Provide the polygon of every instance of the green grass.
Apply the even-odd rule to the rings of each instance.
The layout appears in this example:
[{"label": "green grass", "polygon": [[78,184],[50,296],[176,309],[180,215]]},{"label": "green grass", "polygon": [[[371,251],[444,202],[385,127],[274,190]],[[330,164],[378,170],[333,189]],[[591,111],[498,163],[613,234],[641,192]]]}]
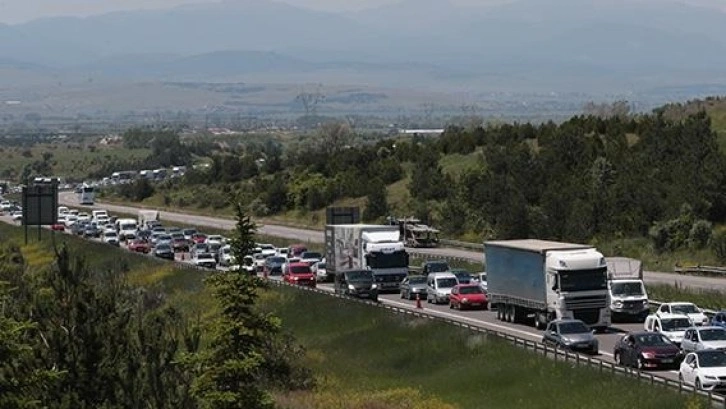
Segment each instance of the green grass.
[{"label": "green grass", "polygon": [[692,302],[702,308],[716,310],[726,309],[726,293],[718,290],[694,289],[689,288],[687,289],[677,285],[648,285],[647,290],[649,298],[654,300],[661,301],[667,300],[672,301],[683,301]]},{"label": "green grass", "polygon": [[442,171],[446,174],[456,178],[466,171],[478,167],[484,160],[480,151],[465,155],[459,154],[452,154],[442,157],[439,162],[442,168]]},{"label": "green grass", "polygon": [[[681,408],[686,406],[688,398],[661,387],[641,383],[632,378],[614,376],[591,369],[554,361],[515,347],[495,337],[477,334],[440,322],[390,314],[382,310],[348,301],[286,288],[278,288],[262,299],[262,307],[282,318],[284,327],[292,332],[306,348],[306,362],[323,381],[317,393],[323,396],[327,393],[343,396],[372,396],[377,392],[415,388],[420,400],[407,407],[434,407],[425,403],[429,396],[437,398],[439,405],[448,404],[458,408],[610,408],[617,407],[650,408]],[[317,408],[340,407],[326,400],[305,399],[298,394],[287,402],[302,401],[307,405],[290,405],[296,408]],[[394,407],[370,402],[366,405],[347,407],[382,408]],[[619,403],[613,404],[614,395]]]},{"label": "green grass", "polygon": [[56,142],[37,144],[32,147],[10,147],[6,146],[0,147],[0,154],[4,158],[0,163],[0,179],[7,178],[17,178],[21,173],[24,167],[35,162],[44,162],[43,153],[52,155],[48,162],[51,168],[50,175],[63,177],[76,180],[83,180],[90,172],[98,170],[105,164],[111,161],[124,161],[142,159],[149,155],[150,149],[126,149],[121,146],[104,146],[97,144],[95,140],[82,143]]}]

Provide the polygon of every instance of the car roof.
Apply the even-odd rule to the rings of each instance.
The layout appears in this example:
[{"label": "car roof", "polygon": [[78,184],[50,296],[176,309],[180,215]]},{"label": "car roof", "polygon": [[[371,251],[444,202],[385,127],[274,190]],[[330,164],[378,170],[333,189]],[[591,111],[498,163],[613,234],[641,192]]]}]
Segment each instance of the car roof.
[{"label": "car roof", "polygon": [[456,278],[456,277],[453,273],[449,272],[436,272],[434,273],[429,273],[429,276],[431,276],[434,278]]},{"label": "car roof", "polygon": [[695,303],[691,302],[669,302],[667,303],[663,303],[665,304],[673,306],[674,305],[694,305],[695,307]]},{"label": "car roof", "polygon": [[707,330],[713,330],[726,331],[726,328],[719,326],[696,326],[692,327],[694,328],[698,331]]}]

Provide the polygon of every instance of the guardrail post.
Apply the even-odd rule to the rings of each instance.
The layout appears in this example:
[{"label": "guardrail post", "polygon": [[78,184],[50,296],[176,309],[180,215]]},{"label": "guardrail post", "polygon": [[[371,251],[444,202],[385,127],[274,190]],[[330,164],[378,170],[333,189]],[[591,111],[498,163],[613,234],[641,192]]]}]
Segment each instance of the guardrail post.
[{"label": "guardrail post", "polygon": [[599,360],[599,372],[602,373],[603,371],[603,361],[601,360]]}]

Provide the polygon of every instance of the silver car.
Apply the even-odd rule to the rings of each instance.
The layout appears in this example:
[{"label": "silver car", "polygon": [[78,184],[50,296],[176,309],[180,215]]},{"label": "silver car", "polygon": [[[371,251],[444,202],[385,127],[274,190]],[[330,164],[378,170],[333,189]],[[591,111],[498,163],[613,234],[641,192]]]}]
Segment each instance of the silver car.
[{"label": "silver car", "polygon": [[726,351],[726,328],[711,326],[706,326],[704,327],[692,327],[687,329],[681,342],[681,347],[684,352],[692,352],[710,349]]},{"label": "silver car", "polygon": [[412,300],[418,295],[421,300],[425,300],[427,293],[427,285],[425,276],[408,276],[401,282],[400,287],[400,292],[401,298]]},{"label": "silver car", "polygon": [[552,345],[558,348],[567,349],[574,351],[588,352],[595,355],[599,353],[599,343],[593,332],[585,323],[580,320],[572,319],[558,319],[550,322],[547,327],[543,336],[542,343]]}]

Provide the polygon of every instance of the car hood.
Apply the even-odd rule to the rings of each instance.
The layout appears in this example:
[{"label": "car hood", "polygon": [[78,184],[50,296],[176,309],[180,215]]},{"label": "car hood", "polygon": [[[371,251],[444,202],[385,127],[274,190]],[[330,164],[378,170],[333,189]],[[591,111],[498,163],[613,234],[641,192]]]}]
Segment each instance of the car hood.
[{"label": "car hood", "polygon": [[722,377],[726,376],[726,367],[709,367],[705,368],[701,367],[699,370],[700,374],[708,376],[721,377]]},{"label": "car hood", "polygon": [[450,295],[452,288],[440,288],[436,290],[437,293],[442,294]]},{"label": "car hood", "polygon": [[566,334],[562,336],[562,339],[567,342],[573,342],[571,343],[582,342],[588,342],[594,339],[594,338],[593,334],[589,333],[579,333],[577,334]]},{"label": "car hood", "polygon": [[315,276],[311,273],[290,273],[291,278],[292,277],[303,278],[312,278]]},{"label": "car hood", "polygon": [[726,341],[722,340],[718,340],[720,341],[702,341],[702,345],[706,348],[711,349],[726,349]]},{"label": "car hood", "polygon": [[644,353],[666,354],[673,353],[679,353],[680,349],[674,345],[672,346],[649,346],[640,348],[639,352]]},{"label": "car hood", "polygon": [[684,336],[685,332],[686,331],[661,331],[662,334],[672,341],[677,342],[681,342]]}]

